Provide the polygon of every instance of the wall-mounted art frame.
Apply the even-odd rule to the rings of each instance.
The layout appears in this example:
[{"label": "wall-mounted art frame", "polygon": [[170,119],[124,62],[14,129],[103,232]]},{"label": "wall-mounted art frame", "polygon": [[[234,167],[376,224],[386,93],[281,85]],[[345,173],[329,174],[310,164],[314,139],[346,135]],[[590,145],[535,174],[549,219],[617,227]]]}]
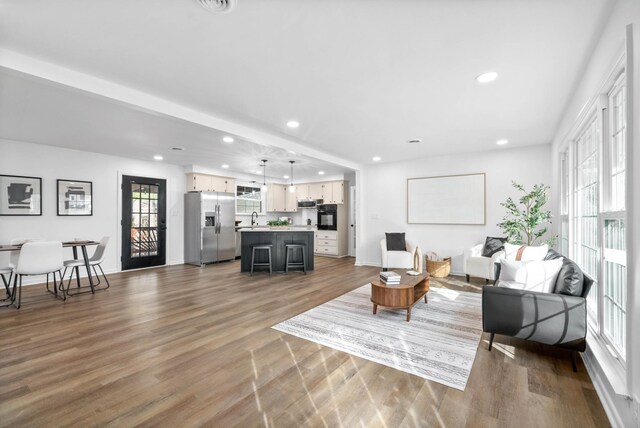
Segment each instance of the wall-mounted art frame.
[{"label": "wall-mounted art frame", "polygon": [[411,224],[474,225],[486,225],[486,174],[482,173],[472,174],[414,178],[407,179],[407,223]]},{"label": "wall-mounted art frame", "polygon": [[86,181],[57,179],[57,216],[91,216],[93,207],[92,200],[92,182]]},{"label": "wall-mounted art frame", "polygon": [[0,216],[38,216],[42,215],[42,179],[39,177],[17,176],[9,175],[0,175]]}]

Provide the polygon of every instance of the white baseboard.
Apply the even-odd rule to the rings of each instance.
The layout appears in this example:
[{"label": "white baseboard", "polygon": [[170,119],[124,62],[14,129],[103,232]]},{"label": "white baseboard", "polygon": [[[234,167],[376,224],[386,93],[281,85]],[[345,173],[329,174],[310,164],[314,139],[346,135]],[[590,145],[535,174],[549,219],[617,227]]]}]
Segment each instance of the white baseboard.
[{"label": "white baseboard", "polygon": [[[25,286],[30,286],[40,284],[44,284],[46,281],[46,275],[35,275],[31,276],[26,276],[23,278],[22,285]],[[165,266],[169,266],[185,264],[183,260],[173,260],[168,263],[164,265],[151,267],[150,268],[132,269],[131,271],[146,269],[155,268]],[[122,269],[112,268],[110,269],[104,269],[104,273],[108,275],[111,274],[122,272]],[[82,265],[80,268],[80,278],[87,278],[86,270]],[[68,272],[66,277],[68,279]]]},{"label": "white baseboard", "polygon": [[359,261],[355,261],[355,266],[366,266],[379,267],[381,266],[381,262],[360,261]]}]

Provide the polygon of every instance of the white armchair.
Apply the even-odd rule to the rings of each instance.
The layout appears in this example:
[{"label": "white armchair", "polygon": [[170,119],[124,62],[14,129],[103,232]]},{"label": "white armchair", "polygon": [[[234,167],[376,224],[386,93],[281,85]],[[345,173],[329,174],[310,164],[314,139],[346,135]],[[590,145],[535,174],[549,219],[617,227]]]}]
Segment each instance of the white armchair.
[{"label": "white armchair", "polygon": [[413,269],[413,264],[416,250],[416,246],[411,240],[405,240],[407,251],[387,251],[386,243],[386,239],[382,239],[380,242],[382,261],[382,266],[383,270],[387,270],[389,268],[393,269],[394,268]]},{"label": "white armchair", "polygon": [[483,244],[479,244],[471,248],[465,249],[463,253],[463,272],[465,273],[467,282],[469,282],[470,276],[483,278],[487,281],[491,280],[495,280],[495,264],[505,257],[505,252],[501,250],[493,254],[492,257],[482,257]]}]

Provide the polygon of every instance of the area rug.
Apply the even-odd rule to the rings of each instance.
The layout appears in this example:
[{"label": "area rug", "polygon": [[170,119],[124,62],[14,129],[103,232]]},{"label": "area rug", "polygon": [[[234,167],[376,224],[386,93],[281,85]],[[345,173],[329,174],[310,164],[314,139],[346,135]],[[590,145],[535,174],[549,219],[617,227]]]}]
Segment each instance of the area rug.
[{"label": "area rug", "polygon": [[277,330],[373,361],[460,390],[464,390],[473,364],[482,331],[481,310],[481,294],[433,287],[428,294],[428,305],[421,299],[412,309],[410,322],[405,321],[406,310],[391,310],[379,307],[377,315],[373,315],[370,299],[370,283],[272,327]]}]

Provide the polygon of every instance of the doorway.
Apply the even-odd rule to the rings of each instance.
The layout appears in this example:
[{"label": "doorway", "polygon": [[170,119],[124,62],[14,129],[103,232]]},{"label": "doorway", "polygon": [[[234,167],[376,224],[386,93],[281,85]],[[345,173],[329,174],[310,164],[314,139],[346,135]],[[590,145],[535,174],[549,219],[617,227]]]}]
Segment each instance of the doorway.
[{"label": "doorway", "polygon": [[356,186],[350,186],[350,192],[349,219],[349,233],[348,237],[349,243],[348,255],[352,257],[356,257],[356,233],[357,229],[356,218],[356,205],[357,207],[356,198]]},{"label": "doorway", "polygon": [[122,250],[121,255],[122,270],[141,268],[164,265],[166,261],[166,180],[161,179],[122,175]]}]

